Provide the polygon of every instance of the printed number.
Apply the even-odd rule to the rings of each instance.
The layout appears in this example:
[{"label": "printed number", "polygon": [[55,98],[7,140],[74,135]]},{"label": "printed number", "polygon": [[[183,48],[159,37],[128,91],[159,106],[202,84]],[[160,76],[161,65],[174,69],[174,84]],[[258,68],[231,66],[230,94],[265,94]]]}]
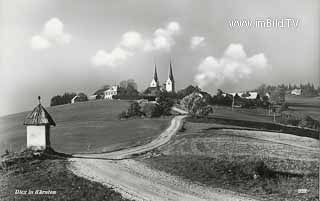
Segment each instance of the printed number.
[{"label": "printed number", "polygon": [[307,193],[309,191],[306,189],[298,189],[298,193],[302,193],[300,194],[304,193]]}]

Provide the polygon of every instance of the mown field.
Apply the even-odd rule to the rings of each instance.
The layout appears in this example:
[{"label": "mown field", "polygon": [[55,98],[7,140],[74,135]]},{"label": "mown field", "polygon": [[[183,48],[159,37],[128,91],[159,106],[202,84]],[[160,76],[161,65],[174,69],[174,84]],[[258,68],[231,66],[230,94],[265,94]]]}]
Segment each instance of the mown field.
[{"label": "mown field", "polygon": [[[118,120],[118,114],[127,109],[129,102],[125,101],[116,101],[99,100],[52,107],[46,108],[56,122],[57,126],[51,128],[51,142],[52,146],[56,151],[66,153],[79,153],[106,152],[131,146],[135,146],[150,141],[168,126],[170,118],[144,119],[140,119]],[[0,118],[0,153],[2,153],[7,149],[11,151],[19,151],[25,148],[26,144],[26,129],[23,122],[28,112],[14,114]]]},{"label": "mown field", "polygon": [[[240,130],[243,128],[236,126],[231,126],[208,123],[195,123],[187,122],[172,142],[159,150],[161,154],[161,156],[142,160],[152,167],[176,175],[177,175],[189,180],[198,182],[216,188],[222,188],[251,195],[259,199],[272,201],[289,200],[297,201],[306,200],[318,200],[319,176],[318,172],[319,168],[320,150],[319,141],[315,139],[279,133],[262,131],[248,130]],[[299,193],[299,189],[306,189],[307,193]]]},{"label": "mown field", "polygon": [[300,112],[304,114],[309,115],[313,118],[319,121],[320,121],[320,97],[311,97],[293,96],[286,96],[286,101],[287,101],[289,105],[289,109],[295,111]]}]

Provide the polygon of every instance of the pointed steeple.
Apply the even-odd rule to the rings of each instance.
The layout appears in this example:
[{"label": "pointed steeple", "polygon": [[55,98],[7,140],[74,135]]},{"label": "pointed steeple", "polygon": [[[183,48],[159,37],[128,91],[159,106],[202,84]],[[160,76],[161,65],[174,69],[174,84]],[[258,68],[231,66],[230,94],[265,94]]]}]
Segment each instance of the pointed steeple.
[{"label": "pointed steeple", "polygon": [[155,63],[153,78],[150,84],[150,87],[159,87],[159,83],[157,73],[156,65]]},{"label": "pointed steeple", "polygon": [[169,92],[175,92],[175,83],[173,73],[172,66],[171,57],[170,60],[169,73],[168,78],[166,82],[166,91]]},{"label": "pointed steeple", "polygon": [[153,78],[157,83],[158,81],[157,70],[156,65],[155,63],[154,73]]},{"label": "pointed steeple", "polygon": [[169,71],[169,75],[168,76],[171,81],[174,81],[173,73],[172,68],[172,63],[170,58],[170,64]]}]

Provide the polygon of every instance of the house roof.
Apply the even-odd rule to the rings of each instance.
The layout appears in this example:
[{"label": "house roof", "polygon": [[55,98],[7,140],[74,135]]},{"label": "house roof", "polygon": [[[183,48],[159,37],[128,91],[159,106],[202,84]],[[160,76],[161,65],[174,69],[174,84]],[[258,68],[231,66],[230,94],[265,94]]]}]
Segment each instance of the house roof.
[{"label": "house roof", "polygon": [[33,109],[33,111],[27,115],[24,121],[24,125],[51,125],[56,126],[56,124],[50,115],[40,103]]}]

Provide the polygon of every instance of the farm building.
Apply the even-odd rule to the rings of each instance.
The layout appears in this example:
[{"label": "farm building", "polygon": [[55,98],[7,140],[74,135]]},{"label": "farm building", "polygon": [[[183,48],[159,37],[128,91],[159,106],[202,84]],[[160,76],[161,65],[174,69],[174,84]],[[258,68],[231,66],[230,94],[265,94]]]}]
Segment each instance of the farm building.
[{"label": "farm building", "polygon": [[302,90],[300,89],[295,89],[291,91],[291,95],[301,96],[300,95],[302,94]]},{"label": "farm building", "polygon": [[40,96],[39,98],[39,104],[34,108],[32,112],[28,114],[26,118],[25,117],[24,125],[26,125],[27,133],[27,148],[29,148],[35,150],[43,150],[50,146],[50,126],[55,126],[56,124],[50,115],[41,104],[40,101]]},{"label": "farm building", "polygon": [[104,99],[113,99],[113,96],[118,94],[119,90],[119,87],[117,85],[113,85],[115,86],[112,86],[107,90],[104,91]]}]

